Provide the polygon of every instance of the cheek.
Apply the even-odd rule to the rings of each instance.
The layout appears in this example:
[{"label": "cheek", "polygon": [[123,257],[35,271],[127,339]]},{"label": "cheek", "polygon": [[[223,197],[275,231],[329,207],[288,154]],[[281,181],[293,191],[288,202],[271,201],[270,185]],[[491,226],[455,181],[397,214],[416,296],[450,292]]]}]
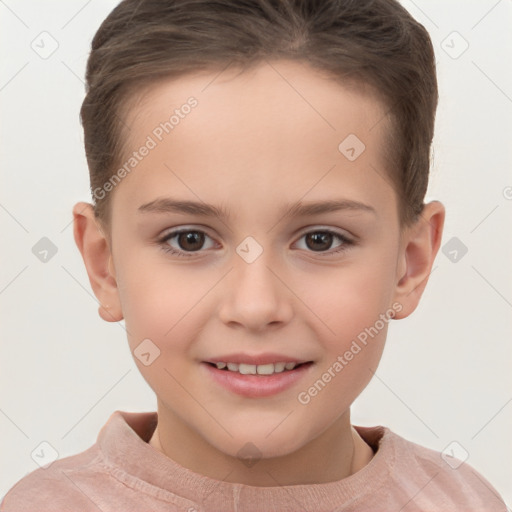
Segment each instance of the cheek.
[{"label": "cheek", "polygon": [[332,340],[331,344],[338,348],[358,335],[364,328],[372,326],[389,308],[393,290],[394,260],[390,258],[386,260],[373,258],[366,262],[361,261],[322,275],[316,275],[314,280],[309,287],[307,304],[311,309],[324,323],[326,328],[324,339]]},{"label": "cheek", "polygon": [[145,338],[152,339],[162,351],[167,350],[172,341],[173,351],[183,350],[199,322],[198,314],[204,314],[204,307],[202,299],[218,278],[210,272],[187,271],[185,266],[165,264],[164,258],[160,256],[158,261],[142,263],[133,259],[124,260],[122,276],[119,282],[119,292],[131,350]]},{"label": "cheek", "polygon": [[311,295],[311,309],[317,312],[323,323],[318,324],[317,338],[323,349],[323,355],[316,374],[297,398],[299,404],[306,406],[309,414],[324,417],[327,422],[333,420],[343,411],[347,409],[368,384],[377,368],[383,352],[389,321],[395,313],[389,302],[389,286],[388,269],[381,267],[377,269],[366,267],[360,271],[340,272],[337,279],[333,276],[325,282],[325,286],[317,286],[315,294]]},{"label": "cheek", "polygon": [[369,382],[380,361],[385,342],[389,320],[395,313],[390,303],[393,289],[393,279],[395,266],[394,253],[388,247],[388,251],[383,250],[368,252],[358,260],[335,271],[330,271],[323,276],[315,275],[315,286],[310,286],[308,305],[311,309],[323,321],[318,324],[317,338],[323,349],[323,354],[316,376],[298,400],[302,405],[308,405],[309,411],[325,414],[332,404],[337,404],[329,413],[334,418],[338,412],[347,408],[366,386]]},{"label": "cheek", "polygon": [[[206,280],[196,279],[189,273],[173,269],[169,266],[155,263],[135,266],[133,272],[124,272],[119,287],[129,346],[141,374],[156,394],[161,397],[172,396],[177,408],[187,408],[187,395],[179,383],[183,382],[190,368],[191,347],[201,325],[198,315],[201,311],[201,299],[212,285],[211,278]],[[133,268],[126,264],[123,269]]]}]

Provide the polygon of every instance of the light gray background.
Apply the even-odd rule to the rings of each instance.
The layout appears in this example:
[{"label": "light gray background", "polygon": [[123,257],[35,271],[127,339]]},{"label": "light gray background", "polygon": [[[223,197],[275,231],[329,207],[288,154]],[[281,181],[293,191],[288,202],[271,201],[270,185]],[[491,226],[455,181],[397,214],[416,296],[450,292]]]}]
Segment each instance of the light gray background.
[{"label": "light gray background", "polygon": [[[0,363],[0,409],[1,497],[21,477],[39,467],[30,455],[45,440],[63,457],[88,449],[112,412],[116,409],[138,411],[157,410],[154,395],[140,375],[129,351],[123,326],[101,321],[81,257],[73,241],[71,207],[78,200],[90,201],[82,130],[77,117],[84,94],[83,76],[91,37],[118,0],[27,1],[0,0],[1,44],[0,74],[1,128],[1,157],[0,226],[2,235],[0,275],[1,346]],[[431,183],[427,199],[440,199],[448,209],[443,245],[456,236],[469,250],[456,263],[440,252],[421,304],[412,317],[391,323],[386,351],[375,378],[353,407],[353,423],[368,425],[384,424],[410,440],[442,452],[455,439],[469,454],[468,462],[491,482],[510,505],[512,501],[512,454],[510,436],[512,424],[512,285],[512,172],[512,111],[512,0],[404,0],[404,5],[429,30],[436,48],[440,92]],[[59,251],[45,263],[36,258],[31,249],[43,237],[48,237]],[[59,43],[55,53],[43,60],[30,45],[51,49],[51,42],[45,30]],[[459,57],[466,40],[470,47]]]}]

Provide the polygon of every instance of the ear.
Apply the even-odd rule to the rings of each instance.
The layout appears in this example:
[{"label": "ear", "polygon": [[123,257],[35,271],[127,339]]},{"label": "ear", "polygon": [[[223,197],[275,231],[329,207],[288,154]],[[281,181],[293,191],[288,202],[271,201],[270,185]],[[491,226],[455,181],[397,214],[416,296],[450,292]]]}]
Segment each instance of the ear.
[{"label": "ear", "polygon": [[397,267],[397,282],[394,295],[394,300],[402,305],[402,310],[393,317],[397,319],[407,317],[416,309],[428,281],[434,261],[440,246],[444,224],[445,214],[444,206],[438,201],[434,201],[425,205],[421,214],[416,222],[404,231]]},{"label": "ear", "polygon": [[100,303],[98,310],[100,317],[104,320],[110,322],[116,322],[123,319],[122,312],[109,241],[94,214],[93,206],[89,203],[79,202],[73,207],[74,229],[74,238],[79,250],[82,255],[93,291]]}]

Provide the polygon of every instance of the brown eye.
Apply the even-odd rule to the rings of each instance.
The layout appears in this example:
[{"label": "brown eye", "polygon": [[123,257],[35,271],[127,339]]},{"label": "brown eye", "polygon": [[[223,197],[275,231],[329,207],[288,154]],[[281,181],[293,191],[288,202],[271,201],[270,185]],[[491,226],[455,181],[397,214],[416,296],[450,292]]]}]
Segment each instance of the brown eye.
[{"label": "brown eye", "polygon": [[333,242],[333,234],[328,232],[314,232],[306,235],[306,246],[310,249],[314,251],[321,251],[328,250],[331,246]]},{"label": "brown eye", "polygon": [[299,248],[308,252],[314,252],[322,256],[332,256],[343,253],[345,251],[356,245],[356,242],[343,234],[326,229],[326,230],[311,231],[302,235],[297,243]]},{"label": "brown eye", "polygon": [[205,238],[204,233],[196,231],[189,231],[187,232],[183,232],[178,235],[178,243],[180,248],[186,251],[196,251],[202,248]]},{"label": "brown eye", "polygon": [[175,256],[191,256],[195,253],[202,254],[206,252],[206,249],[212,249],[215,245],[213,240],[209,235],[199,230],[183,229],[181,230],[173,231],[162,238],[159,242],[159,244],[165,252]]}]

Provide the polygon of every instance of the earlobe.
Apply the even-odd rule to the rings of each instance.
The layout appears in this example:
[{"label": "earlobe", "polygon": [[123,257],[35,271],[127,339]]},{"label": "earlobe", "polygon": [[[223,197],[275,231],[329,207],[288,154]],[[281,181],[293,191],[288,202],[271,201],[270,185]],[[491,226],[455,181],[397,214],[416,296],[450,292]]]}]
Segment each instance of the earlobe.
[{"label": "earlobe", "polygon": [[100,304],[98,311],[101,318],[106,321],[115,322],[122,320],[123,316],[119,297],[119,293],[115,277],[114,268],[111,252],[107,238],[99,226],[94,214],[93,206],[89,203],[79,202],[73,207],[74,227],[74,235],[75,241],[84,261],[92,289]]},{"label": "earlobe", "polygon": [[405,234],[397,267],[397,281],[395,290],[394,299],[402,305],[402,310],[394,317],[398,319],[407,317],[416,309],[428,281],[436,255],[440,246],[445,218],[445,208],[439,201],[432,201],[424,206],[423,212],[415,224],[409,228]]}]

